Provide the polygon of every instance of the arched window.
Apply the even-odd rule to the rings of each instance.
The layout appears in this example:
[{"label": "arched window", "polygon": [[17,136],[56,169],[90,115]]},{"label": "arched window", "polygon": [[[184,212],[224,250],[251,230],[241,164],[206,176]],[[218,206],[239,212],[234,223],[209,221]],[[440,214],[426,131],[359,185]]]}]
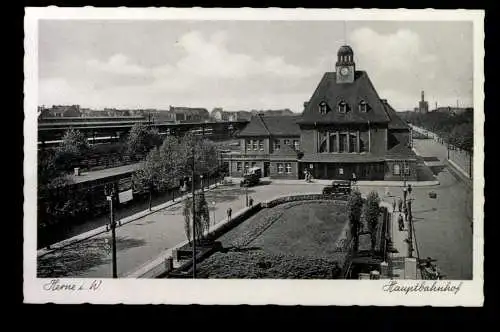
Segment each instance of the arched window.
[{"label": "arched window", "polygon": [[338,111],[341,113],[346,113],[347,111],[347,103],[345,101],[341,101],[340,103],[339,101],[338,107]]},{"label": "arched window", "polygon": [[319,105],[319,110],[320,114],[326,114],[328,111],[328,106],[326,102],[322,101]]},{"label": "arched window", "polygon": [[359,104],[359,111],[365,113],[368,111],[368,104],[363,100],[361,100]]}]

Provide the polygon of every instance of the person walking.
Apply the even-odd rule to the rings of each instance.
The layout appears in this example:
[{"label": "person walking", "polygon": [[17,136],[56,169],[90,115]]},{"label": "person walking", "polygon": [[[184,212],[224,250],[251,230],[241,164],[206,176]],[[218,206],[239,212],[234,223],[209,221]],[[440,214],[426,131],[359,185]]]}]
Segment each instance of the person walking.
[{"label": "person walking", "polygon": [[227,216],[229,222],[231,220],[232,210],[230,207],[227,209]]},{"label": "person walking", "polygon": [[395,212],[396,208],[396,200],[394,197],[393,202],[393,212]]},{"label": "person walking", "polygon": [[253,205],[253,199],[254,198],[250,197],[249,202],[249,206],[252,207]]},{"label": "person walking", "polygon": [[401,198],[399,196],[398,201],[398,211],[401,212],[402,212],[403,203]]},{"label": "person walking", "polygon": [[403,218],[401,214],[399,214],[398,219],[399,230],[402,231],[404,230],[404,223]]}]

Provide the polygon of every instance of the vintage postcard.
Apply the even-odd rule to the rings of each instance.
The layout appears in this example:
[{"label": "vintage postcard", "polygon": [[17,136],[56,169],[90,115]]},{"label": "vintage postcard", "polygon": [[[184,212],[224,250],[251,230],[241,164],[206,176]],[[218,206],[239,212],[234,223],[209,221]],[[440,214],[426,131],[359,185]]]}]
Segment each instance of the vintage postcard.
[{"label": "vintage postcard", "polygon": [[24,298],[26,303],[164,304],[211,304],[483,306],[484,10],[379,10],[297,9],[61,8],[25,8]]}]

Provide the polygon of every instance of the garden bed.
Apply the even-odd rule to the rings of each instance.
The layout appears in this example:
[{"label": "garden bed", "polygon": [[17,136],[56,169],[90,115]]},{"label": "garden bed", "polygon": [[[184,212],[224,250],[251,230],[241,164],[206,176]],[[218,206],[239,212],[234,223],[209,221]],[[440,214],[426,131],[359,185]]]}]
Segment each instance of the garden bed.
[{"label": "garden bed", "polygon": [[[286,203],[272,208],[264,209],[223,235],[218,238],[222,245],[222,249],[199,263],[197,267],[197,275],[201,278],[262,278],[285,279],[330,279],[341,278],[344,272],[344,266],[349,252],[339,252],[336,241],[342,236],[347,220],[346,211],[346,205],[341,202],[317,200]],[[184,269],[188,276],[192,272]],[[177,272],[177,277],[184,275]]]}]

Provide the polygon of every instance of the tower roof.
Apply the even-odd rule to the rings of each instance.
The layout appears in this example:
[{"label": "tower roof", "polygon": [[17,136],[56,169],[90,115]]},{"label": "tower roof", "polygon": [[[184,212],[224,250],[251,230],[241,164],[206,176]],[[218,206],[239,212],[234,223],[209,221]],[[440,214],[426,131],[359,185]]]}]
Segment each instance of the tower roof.
[{"label": "tower roof", "polygon": [[[309,123],[327,124],[336,123],[389,123],[390,119],[386,113],[385,108],[370,80],[366,72],[362,71],[356,71],[354,82],[350,84],[340,84],[336,82],[336,73],[330,72],[325,73],[304,110],[302,118],[299,122],[304,124]],[[341,113],[337,111],[337,107],[340,102],[345,102],[348,106],[349,110],[345,113]],[[321,114],[318,105],[323,102],[327,103],[329,110],[326,114]],[[357,108],[361,101],[367,102],[369,109],[367,112],[362,112]]]},{"label": "tower roof", "polygon": [[353,54],[353,51],[351,47],[347,45],[344,45],[340,47],[337,54],[338,56],[351,55]]}]

